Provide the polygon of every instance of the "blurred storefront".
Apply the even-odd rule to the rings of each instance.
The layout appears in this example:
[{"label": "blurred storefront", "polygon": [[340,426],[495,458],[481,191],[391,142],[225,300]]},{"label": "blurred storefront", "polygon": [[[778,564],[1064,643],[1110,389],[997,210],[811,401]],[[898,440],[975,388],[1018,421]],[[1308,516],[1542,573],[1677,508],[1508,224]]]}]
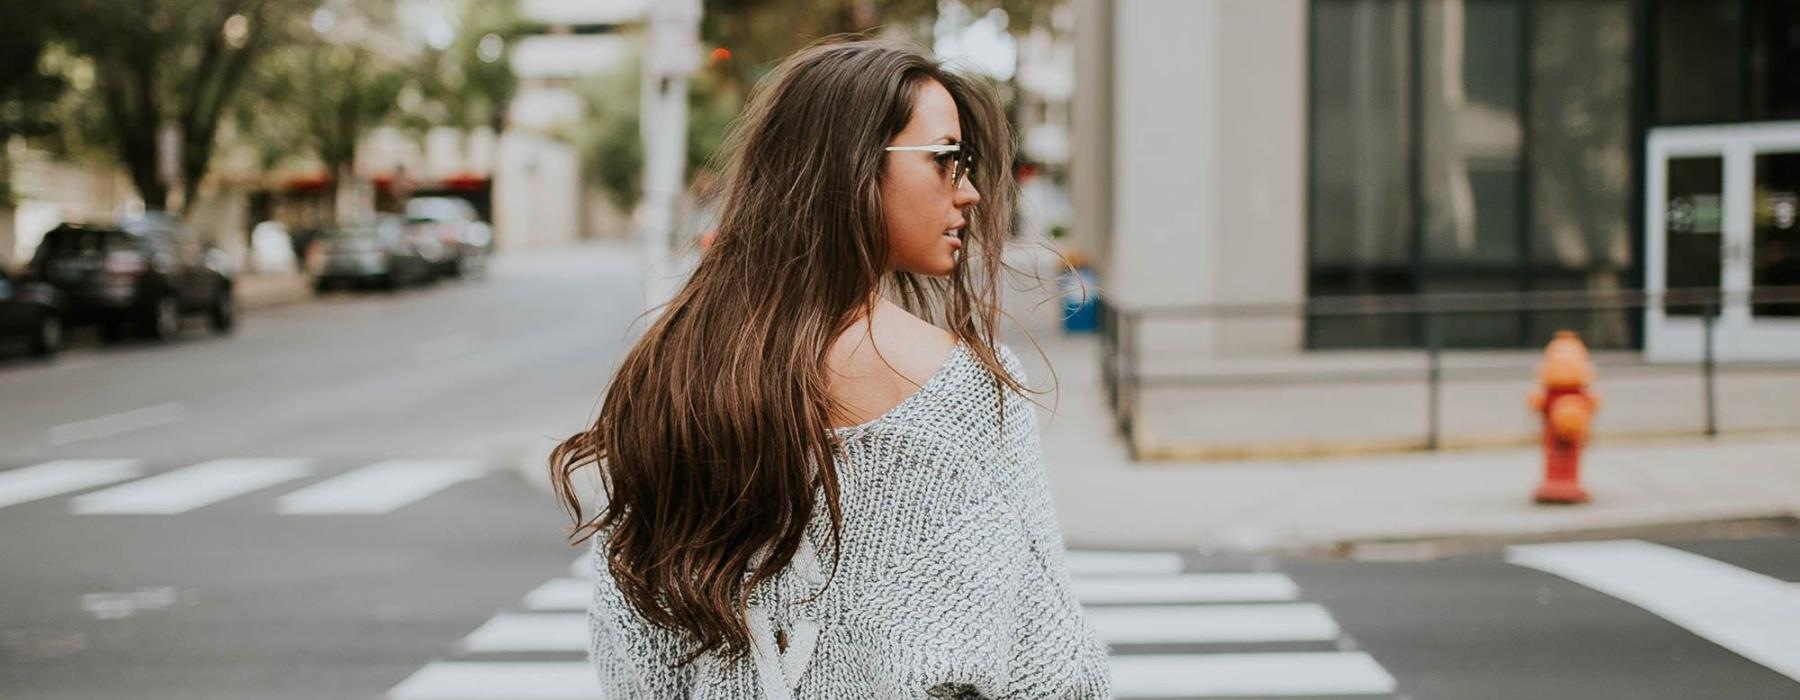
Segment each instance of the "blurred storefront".
[{"label": "blurred storefront", "polygon": [[[1800,201],[1800,1],[1779,0],[1076,0],[1081,70],[1075,108],[1075,240],[1105,262],[1107,290],[1122,304],[1304,303],[1325,297],[1560,290],[1650,290],[1708,287],[1734,292],[1800,284]],[[1698,347],[1697,309],[1654,307],[1648,310],[1504,312],[1448,318],[1442,340],[1452,348],[1540,346],[1558,327],[1579,329],[1591,345],[1679,357]],[[1296,318],[1211,327],[1198,345],[1221,355],[1303,349],[1409,347],[1427,343],[1421,323],[1409,318]],[[1800,353],[1800,305],[1768,306],[1741,300],[1720,310],[1721,336],[1740,355]]]}]

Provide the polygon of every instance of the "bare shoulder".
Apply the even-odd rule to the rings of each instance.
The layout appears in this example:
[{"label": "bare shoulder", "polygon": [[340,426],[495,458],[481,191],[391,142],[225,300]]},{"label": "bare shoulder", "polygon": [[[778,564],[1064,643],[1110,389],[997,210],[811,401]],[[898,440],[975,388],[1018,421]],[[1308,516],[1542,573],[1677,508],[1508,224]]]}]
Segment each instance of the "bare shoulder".
[{"label": "bare shoulder", "polygon": [[840,336],[827,356],[829,391],[847,410],[833,418],[833,425],[855,425],[877,418],[912,395],[940,369],[954,351],[957,342],[954,335],[923,320],[890,303],[882,301],[866,323],[857,323]]}]

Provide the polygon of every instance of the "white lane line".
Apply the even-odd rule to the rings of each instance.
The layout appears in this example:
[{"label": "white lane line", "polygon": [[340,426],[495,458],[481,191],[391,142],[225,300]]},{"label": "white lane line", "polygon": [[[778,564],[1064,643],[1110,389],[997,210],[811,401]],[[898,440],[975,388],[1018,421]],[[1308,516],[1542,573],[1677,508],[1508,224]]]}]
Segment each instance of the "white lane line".
[{"label": "white lane line", "polygon": [[1298,596],[1298,587],[1288,576],[1276,573],[1209,573],[1195,574],[1077,578],[1073,579],[1073,589],[1082,604],[1203,603],[1275,601],[1295,600]]},{"label": "white lane line", "polygon": [[53,447],[178,422],[183,417],[180,403],[165,403],[86,420],[53,426],[48,431],[48,441]]},{"label": "white lane line", "polygon": [[307,461],[296,459],[225,459],[206,462],[73,498],[70,502],[71,512],[78,514],[177,514],[308,475],[310,471]]},{"label": "white lane line", "polygon": [[1331,641],[1337,638],[1340,629],[1322,606],[1308,603],[1280,603],[1261,605],[1165,605],[1086,608],[1084,615],[1107,644],[1180,643],[1251,643],[1289,641]]},{"label": "white lane line", "polygon": [[1080,550],[1067,551],[1066,562],[1072,577],[1125,575],[1170,574],[1180,573],[1183,567],[1180,555],[1168,552],[1135,552]]},{"label": "white lane line", "polygon": [[1511,563],[1553,574],[1638,606],[1750,660],[1800,681],[1800,591],[1787,582],[1678,549],[1637,540],[1622,540],[1508,547],[1505,559]]},{"label": "white lane line", "polygon": [[1122,698],[1382,695],[1394,692],[1397,683],[1371,656],[1360,652],[1313,652],[1303,653],[1156,655],[1112,656],[1110,662],[1115,697]]},{"label": "white lane line", "polygon": [[594,594],[594,582],[589,578],[558,578],[546,582],[526,595],[524,603],[526,609],[536,611],[563,611],[586,610]]},{"label": "white lane line", "polygon": [[388,697],[394,700],[495,700],[501,698],[509,700],[601,700],[601,692],[594,667],[585,661],[571,662],[523,662],[501,663],[465,662],[435,662],[427,665],[389,691]]},{"label": "white lane line", "polygon": [[535,614],[500,614],[493,617],[463,640],[463,648],[467,653],[587,651],[589,643],[586,613],[539,613]]},{"label": "white lane line", "polygon": [[142,461],[133,459],[111,459],[107,460],[58,460],[12,470],[0,472],[0,508],[100,485],[138,477],[142,475]]},{"label": "white lane line", "polygon": [[348,472],[282,496],[277,503],[278,512],[286,514],[384,514],[414,503],[450,486],[479,478],[487,473],[481,463],[473,460],[388,460]]}]

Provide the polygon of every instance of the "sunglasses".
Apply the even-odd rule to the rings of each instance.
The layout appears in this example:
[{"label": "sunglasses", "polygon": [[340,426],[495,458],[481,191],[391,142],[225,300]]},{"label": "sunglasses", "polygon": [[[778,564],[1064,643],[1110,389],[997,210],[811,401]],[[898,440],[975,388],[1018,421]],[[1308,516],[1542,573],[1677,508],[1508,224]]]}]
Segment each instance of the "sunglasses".
[{"label": "sunglasses", "polygon": [[975,157],[972,152],[964,151],[961,144],[931,144],[912,146],[890,146],[883,149],[888,152],[925,152],[934,154],[932,160],[941,168],[948,169],[952,190],[957,190],[974,167]]}]

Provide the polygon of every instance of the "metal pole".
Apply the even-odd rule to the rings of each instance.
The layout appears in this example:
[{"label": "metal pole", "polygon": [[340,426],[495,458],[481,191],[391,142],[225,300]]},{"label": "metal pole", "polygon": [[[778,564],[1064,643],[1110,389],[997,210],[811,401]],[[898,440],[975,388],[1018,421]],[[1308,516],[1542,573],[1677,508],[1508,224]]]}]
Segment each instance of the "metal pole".
[{"label": "metal pole", "polygon": [[650,4],[649,35],[641,80],[641,128],[645,147],[644,192],[638,215],[639,230],[644,253],[647,306],[654,309],[673,297],[677,270],[673,269],[672,240],[677,210],[685,181],[688,76],[699,68],[700,52],[698,32],[702,9],[700,0],[663,0]]},{"label": "metal pole", "polygon": [[1121,361],[1121,375],[1119,379],[1121,386],[1119,402],[1120,409],[1118,413],[1120,429],[1133,458],[1137,458],[1137,450],[1133,435],[1134,411],[1137,398],[1138,381],[1136,364],[1134,356],[1137,345],[1136,339],[1138,320],[1134,313],[1120,311],[1121,339],[1119,352]]},{"label": "metal pole", "polygon": [[1717,435],[1714,340],[1714,320],[1715,306],[1710,303],[1704,306],[1702,315],[1703,327],[1703,358],[1702,369],[1704,386],[1705,402],[1706,434],[1711,438]]},{"label": "metal pole", "polygon": [[1441,348],[1442,344],[1441,321],[1437,312],[1427,310],[1425,319],[1428,337],[1428,424],[1427,447],[1432,451],[1440,448],[1440,427],[1441,381],[1442,374],[1441,361]]}]

